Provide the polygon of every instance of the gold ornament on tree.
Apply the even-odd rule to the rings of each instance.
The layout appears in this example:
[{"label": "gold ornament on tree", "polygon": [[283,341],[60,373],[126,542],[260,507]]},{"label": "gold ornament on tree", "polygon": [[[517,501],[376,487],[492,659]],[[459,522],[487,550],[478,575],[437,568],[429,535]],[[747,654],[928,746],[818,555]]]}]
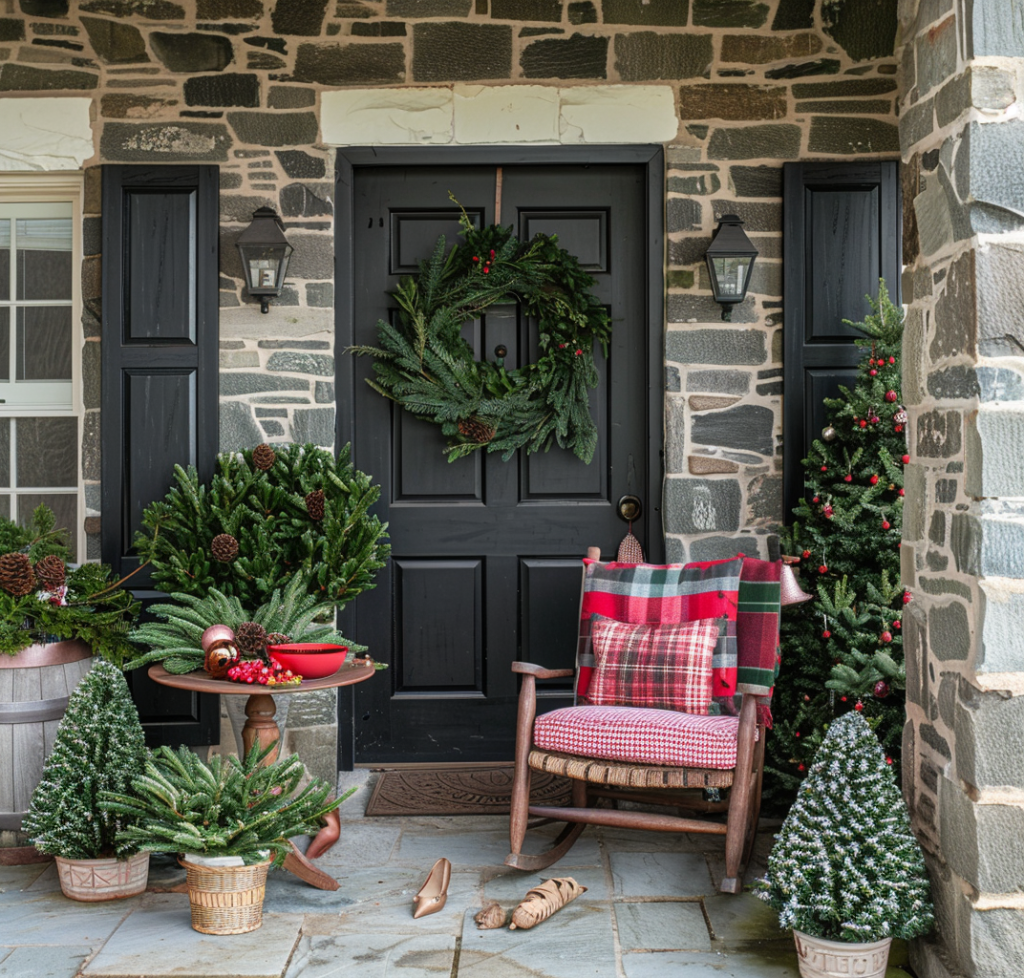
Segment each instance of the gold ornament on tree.
[{"label": "gold ornament on tree", "polygon": [[235,560],[239,553],[239,545],[237,539],[229,534],[223,533],[215,536],[211,542],[211,552],[214,558],[223,563],[229,563]]},{"label": "gold ornament on tree", "polygon": [[822,429],[821,436],[825,442],[830,442],[834,441],[837,435],[836,429],[831,424]]},{"label": "gold ornament on tree", "polygon": [[276,454],[270,445],[265,443],[261,443],[253,450],[252,457],[254,465],[259,469],[263,471],[269,470],[274,464],[276,460]]},{"label": "gold ornament on tree", "polygon": [[0,587],[15,597],[22,597],[30,593],[35,588],[36,580],[29,557],[25,554],[13,552],[0,556]]}]

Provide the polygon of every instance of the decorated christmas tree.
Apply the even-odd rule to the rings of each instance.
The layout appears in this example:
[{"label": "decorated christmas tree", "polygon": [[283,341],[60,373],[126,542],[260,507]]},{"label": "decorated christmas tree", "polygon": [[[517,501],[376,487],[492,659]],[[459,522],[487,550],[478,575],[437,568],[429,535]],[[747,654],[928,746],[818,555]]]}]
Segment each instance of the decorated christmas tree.
[{"label": "decorated christmas tree", "polygon": [[828,940],[866,943],[894,937],[908,939],[927,933],[934,923],[929,884],[921,850],[911,831],[906,808],[881,747],[862,716],[853,711],[833,721],[771,851],[766,877],[754,886],[759,897],[779,911],[780,926]]},{"label": "decorated christmas tree", "polygon": [[873,728],[897,774],[904,717],[905,677],[901,630],[902,610],[910,595],[900,584],[900,548],[903,496],[903,467],[909,460],[906,444],[906,414],[900,402],[902,309],[891,302],[883,281],[872,313],[859,323],[846,322],[865,334],[855,342],[865,350],[853,389],[840,388],[841,396],[825,400],[828,422],[804,462],[805,490],[784,544],[787,553],[800,558],[801,584],[815,599],[788,611],[782,620],[783,664],[773,701],[774,729],[768,743],[766,807],[782,811],[791,802],[831,719],[848,711],[861,712]]},{"label": "decorated christmas tree", "polygon": [[123,673],[109,662],[98,658],[72,694],[23,824],[23,828],[40,852],[69,859],[87,859],[113,855],[125,857],[137,850],[130,842],[115,841],[116,832],[126,824],[100,806],[100,791],[126,792],[143,771],[147,755],[142,728]]}]

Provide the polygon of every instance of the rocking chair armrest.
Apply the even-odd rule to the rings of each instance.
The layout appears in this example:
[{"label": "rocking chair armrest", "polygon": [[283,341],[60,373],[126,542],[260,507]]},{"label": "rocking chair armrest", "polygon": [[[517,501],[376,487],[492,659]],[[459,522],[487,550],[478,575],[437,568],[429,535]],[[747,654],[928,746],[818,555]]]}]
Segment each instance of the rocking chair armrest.
[{"label": "rocking chair armrest", "polygon": [[533,676],[538,679],[566,678],[575,675],[575,669],[549,669],[533,663],[518,661],[511,663],[511,670],[515,673],[519,673]]}]

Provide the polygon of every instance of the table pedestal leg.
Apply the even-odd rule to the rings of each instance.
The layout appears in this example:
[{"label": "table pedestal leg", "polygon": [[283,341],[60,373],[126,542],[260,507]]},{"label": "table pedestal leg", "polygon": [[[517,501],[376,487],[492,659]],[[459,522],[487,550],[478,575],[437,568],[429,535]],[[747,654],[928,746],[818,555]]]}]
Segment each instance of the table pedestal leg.
[{"label": "table pedestal leg", "polygon": [[[271,763],[279,757],[280,743],[280,730],[275,720],[276,707],[272,695],[265,693],[253,693],[248,698],[245,709],[247,718],[242,731],[243,748],[247,754],[255,745],[262,749],[274,745],[273,749],[263,763]],[[283,868],[314,887],[326,890],[338,890],[339,882],[319,869],[291,843],[292,850],[286,857]],[[315,856],[329,848],[338,837],[339,819],[336,811],[326,817],[327,824],[309,845]],[[321,835],[326,835],[325,841],[317,845]]]}]

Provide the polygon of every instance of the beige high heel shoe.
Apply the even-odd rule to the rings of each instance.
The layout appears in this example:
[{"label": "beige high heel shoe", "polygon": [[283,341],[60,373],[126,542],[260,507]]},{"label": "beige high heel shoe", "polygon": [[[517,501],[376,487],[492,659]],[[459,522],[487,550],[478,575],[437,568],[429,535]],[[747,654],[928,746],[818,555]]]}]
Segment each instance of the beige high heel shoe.
[{"label": "beige high heel shoe", "polygon": [[423,886],[413,899],[414,905],[413,917],[417,918],[440,911],[446,903],[451,871],[451,863],[446,857],[437,860],[431,869]]}]

